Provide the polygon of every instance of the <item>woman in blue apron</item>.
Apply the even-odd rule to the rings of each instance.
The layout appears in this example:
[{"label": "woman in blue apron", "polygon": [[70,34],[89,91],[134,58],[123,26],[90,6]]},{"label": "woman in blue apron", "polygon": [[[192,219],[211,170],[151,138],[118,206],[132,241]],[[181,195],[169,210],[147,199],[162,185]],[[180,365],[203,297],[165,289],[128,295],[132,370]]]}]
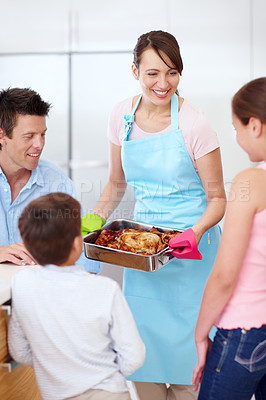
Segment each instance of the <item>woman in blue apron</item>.
[{"label": "woman in blue apron", "polygon": [[[217,224],[224,214],[225,201],[220,154],[218,146],[195,162],[198,170],[197,174],[179,126],[179,112],[185,101],[176,93],[183,65],[176,39],[168,33],[160,31],[155,31],[142,35],[139,39],[134,51],[133,75],[141,83],[142,95],[134,97],[132,111],[123,117],[124,131],[121,146],[111,143],[110,177],[99,202],[94,212],[106,219],[122,197],[121,186],[124,182],[133,187],[136,201],[134,216],[135,221],[182,230],[193,229],[203,260],[176,259],[152,274],[132,269],[124,269],[123,290],[133,314],[138,328],[146,347],[146,359],[142,367],[127,379],[134,380],[140,400],[196,399],[197,395],[191,386],[192,372],[197,360],[194,342],[194,329],[205,284],[214,262],[219,242],[220,230]],[[132,138],[133,132],[137,127],[140,131],[148,133],[137,139]],[[113,195],[120,192],[120,197]]]}]

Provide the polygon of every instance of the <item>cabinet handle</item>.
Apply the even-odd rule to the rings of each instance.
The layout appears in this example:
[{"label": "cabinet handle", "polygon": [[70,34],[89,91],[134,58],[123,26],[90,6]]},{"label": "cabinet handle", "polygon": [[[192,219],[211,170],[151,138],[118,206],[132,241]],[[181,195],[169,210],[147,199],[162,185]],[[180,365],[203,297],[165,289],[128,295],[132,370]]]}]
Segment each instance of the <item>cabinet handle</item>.
[{"label": "cabinet handle", "polygon": [[69,163],[71,169],[72,168],[74,170],[86,167],[87,168],[100,168],[104,167],[106,168],[108,167],[108,163],[107,161],[91,160],[83,160],[71,159]]},{"label": "cabinet handle", "polygon": [[9,317],[11,314],[11,305],[2,305],[1,308],[3,311],[7,311],[6,312]]},{"label": "cabinet handle", "polygon": [[0,363],[0,368],[4,368],[7,369],[7,370],[10,374],[13,370],[18,364],[18,362],[17,362],[11,358],[11,356],[9,355],[7,360],[8,361],[4,363]]}]

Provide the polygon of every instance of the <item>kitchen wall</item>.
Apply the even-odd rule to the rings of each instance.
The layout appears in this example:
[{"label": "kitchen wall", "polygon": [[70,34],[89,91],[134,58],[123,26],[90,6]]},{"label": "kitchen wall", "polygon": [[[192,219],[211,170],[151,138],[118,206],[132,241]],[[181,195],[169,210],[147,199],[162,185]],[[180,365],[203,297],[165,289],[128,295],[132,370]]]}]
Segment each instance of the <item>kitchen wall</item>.
[{"label": "kitchen wall", "polygon": [[[166,30],[174,34],[179,42],[184,63],[184,70],[180,85],[180,94],[203,110],[217,132],[221,145],[226,191],[228,192],[233,176],[240,170],[250,165],[247,157],[236,144],[231,124],[230,102],[233,94],[239,87],[249,80],[266,74],[266,53],[265,49],[266,27],[263,18],[266,11],[265,0],[163,0],[137,0],[133,1],[123,0],[77,0],[73,1],[55,0],[0,0],[1,29],[0,42],[0,88],[19,86],[32,88],[38,91],[44,99],[54,103],[48,123],[47,143],[44,156],[60,165],[74,180],[79,197],[86,211],[90,211],[96,203],[107,178],[108,168],[108,146],[106,134],[109,113],[116,102],[139,92],[139,88],[131,73],[132,50],[139,35],[153,29]],[[132,193],[128,191],[120,206],[114,213],[114,217],[131,218],[133,203]],[[105,266],[103,273],[111,275],[120,282],[122,269]]]}]

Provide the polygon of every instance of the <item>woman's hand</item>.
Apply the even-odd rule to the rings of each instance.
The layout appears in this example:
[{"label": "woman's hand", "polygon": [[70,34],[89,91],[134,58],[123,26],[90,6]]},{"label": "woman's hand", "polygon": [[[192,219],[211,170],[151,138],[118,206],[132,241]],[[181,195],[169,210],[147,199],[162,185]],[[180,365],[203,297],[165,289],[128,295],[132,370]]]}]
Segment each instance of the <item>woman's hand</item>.
[{"label": "woman's hand", "polygon": [[198,358],[198,362],[195,368],[194,369],[192,379],[192,385],[194,385],[193,391],[197,391],[199,386],[199,385],[202,381],[203,376],[206,362],[208,354],[209,353],[211,348],[212,342],[209,338],[210,337],[206,337],[203,341],[197,342],[196,343],[197,352]]},{"label": "woman's hand", "polygon": [[83,236],[87,235],[87,234],[95,231],[101,229],[101,228],[106,222],[102,217],[96,214],[92,213],[84,215],[81,219],[81,228],[82,234]]}]

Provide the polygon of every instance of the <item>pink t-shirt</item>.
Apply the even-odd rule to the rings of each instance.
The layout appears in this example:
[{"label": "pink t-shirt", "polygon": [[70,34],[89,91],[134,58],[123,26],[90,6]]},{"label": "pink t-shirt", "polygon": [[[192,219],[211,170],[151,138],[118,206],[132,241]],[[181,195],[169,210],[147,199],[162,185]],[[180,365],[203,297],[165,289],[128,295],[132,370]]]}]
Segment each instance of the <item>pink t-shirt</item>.
[{"label": "pink t-shirt", "polygon": [[[184,100],[179,113],[179,128],[181,129],[185,144],[194,166],[197,172],[195,160],[203,156],[219,147],[217,135],[210,125],[206,117],[202,112],[185,100]],[[117,104],[112,111],[109,119],[108,134],[109,140],[116,145],[121,146],[124,134],[125,127],[123,123],[123,116],[131,113],[133,97],[131,97]],[[153,133],[146,132],[139,128],[134,121],[130,136],[130,140],[134,140],[166,132],[171,130],[171,125],[162,131]]]},{"label": "pink t-shirt", "polygon": [[[259,328],[266,323],[266,208],[255,214],[253,220],[248,244],[236,286],[233,294],[222,313],[216,322],[216,326],[223,329],[230,329],[245,328],[243,329]],[[266,163],[257,166],[266,171]]]}]

